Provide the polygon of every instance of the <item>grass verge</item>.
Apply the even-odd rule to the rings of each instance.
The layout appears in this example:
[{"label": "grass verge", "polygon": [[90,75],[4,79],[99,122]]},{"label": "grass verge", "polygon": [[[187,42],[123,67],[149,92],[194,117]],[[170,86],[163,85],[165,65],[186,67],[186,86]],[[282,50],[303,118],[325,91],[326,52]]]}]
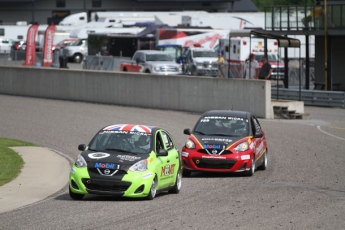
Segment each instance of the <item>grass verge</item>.
[{"label": "grass verge", "polygon": [[9,139],[0,137],[0,186],[4,185],[4,184],[9,182],[18,176],[24,163],[23,159],[20,157],[18,153],[8,147],[27,146],[36,146],[35,144],[21,141],[19,140]]}]

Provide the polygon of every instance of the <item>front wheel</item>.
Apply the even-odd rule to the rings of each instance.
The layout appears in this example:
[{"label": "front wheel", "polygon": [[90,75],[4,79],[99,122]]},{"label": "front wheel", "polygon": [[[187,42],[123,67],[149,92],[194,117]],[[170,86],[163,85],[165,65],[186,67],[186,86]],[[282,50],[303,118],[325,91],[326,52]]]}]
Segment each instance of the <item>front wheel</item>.
[{"label": "front wheel", "polygon": [[261,165],[257,168],[260,170],[266,170],[268,162],[267,153],[267,148],[266,151],[263,156],[263,161],[262,165]]},{"label": "front wheel", "polygon": [[157,190],[156,189],[156,185],[157,181],[156,177],[155,177],[152,182],[151,187],[149,193],[146,198],[146,199],[151,200],[153,200],[156,195]]},{"label": "front wheel", "polygon": [[82,61],[83,56],[80,54],[75,54],[73,57],[73,61],[76,63],[81,63]]},{"label": "front wheel", "polygon": [[75,200],[79,200],[83,199],[84,195],[85,194],[80,194],[72,192],[71,188],[69,186],[69,194],[71,198]]},{"label": "front wheel", "polygon": [[250,170],[249,171],[247,175],[249,176],[253,176],[255,171],[255,162],[254,157],[252,157]]},{"label": "front wheel", "polygon": [[180,191],[182,183],[182,176],[181,169],[180,169],[177,174],[175,184],[173,188],[174,189],[169,190],[170,193],[178,194]]}]

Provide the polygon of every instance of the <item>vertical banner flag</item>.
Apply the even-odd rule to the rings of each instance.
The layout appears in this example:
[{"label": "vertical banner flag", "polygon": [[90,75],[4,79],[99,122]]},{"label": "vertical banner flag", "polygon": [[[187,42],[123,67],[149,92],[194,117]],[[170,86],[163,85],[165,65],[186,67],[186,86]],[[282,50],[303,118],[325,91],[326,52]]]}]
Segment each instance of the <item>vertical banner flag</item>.
[{"label": "vertical banner flag", "polygon": [[36,46],[36,36],[38,29],[39,25],[38,24],[34,24],[30,26],[27,33],[26,48],[26,55],[25,64],[23,65],[28,66],[33,65],[35,64]]},{"label": "vertical banner flag", "polygon": [[53,62],[53,53],[52,49],[54,37],[56,26],[54,25],[49,25],[46,30],[45,33],[44,40],[43,51],[42,66],[51,66]]}]

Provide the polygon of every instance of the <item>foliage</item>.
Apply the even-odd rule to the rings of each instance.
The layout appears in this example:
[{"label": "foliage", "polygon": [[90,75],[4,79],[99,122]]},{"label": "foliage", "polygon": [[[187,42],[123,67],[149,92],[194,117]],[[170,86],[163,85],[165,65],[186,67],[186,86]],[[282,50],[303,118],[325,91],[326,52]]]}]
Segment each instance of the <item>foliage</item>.
[{"label": "foliage", "polygon": [[6,183],[10,182],[10,181],[18,176],[24,163],[23,159],[18,155],[18,153],[8,147],[21,146],[35,146],[34,144],[17,140],[9,139],[0,137],[0,186],[4,185]]}]

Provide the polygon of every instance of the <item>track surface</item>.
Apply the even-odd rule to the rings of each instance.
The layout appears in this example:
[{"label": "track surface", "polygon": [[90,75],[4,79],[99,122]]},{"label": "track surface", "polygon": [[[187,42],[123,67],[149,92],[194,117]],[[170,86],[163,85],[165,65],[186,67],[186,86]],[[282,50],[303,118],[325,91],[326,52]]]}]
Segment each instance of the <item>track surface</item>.
[{"label": "track surface", "polygon": [[[9,212],[0,214],[0,229],[130,229],[295,229],[344,229],[345,219],[345,109],[305,107],[305,112],[310,114],[310,120],[260,120],[267,137],[269,149],[268,167],[266,171],[257,171],[253,177],[217,174],[195,174],[190,178],[183,178],[181,193],[176,195],[163,194],[150,201],[124,199],[108,197],[87,196],[81,201],[72,201],[67,193],[67,185],[61,192],[41,202]],[[192,128],[200,114],[95,104],[0,95],[0,136],[28,141],[57,150],[74,159],[79,152],[77,148],[78,144],[87,143],[98,129],[110,123],[137,123],[157,125],[167,129],[173,136],[177,146],[181,149],[187,138],[183,133],[183,128]]]}]

